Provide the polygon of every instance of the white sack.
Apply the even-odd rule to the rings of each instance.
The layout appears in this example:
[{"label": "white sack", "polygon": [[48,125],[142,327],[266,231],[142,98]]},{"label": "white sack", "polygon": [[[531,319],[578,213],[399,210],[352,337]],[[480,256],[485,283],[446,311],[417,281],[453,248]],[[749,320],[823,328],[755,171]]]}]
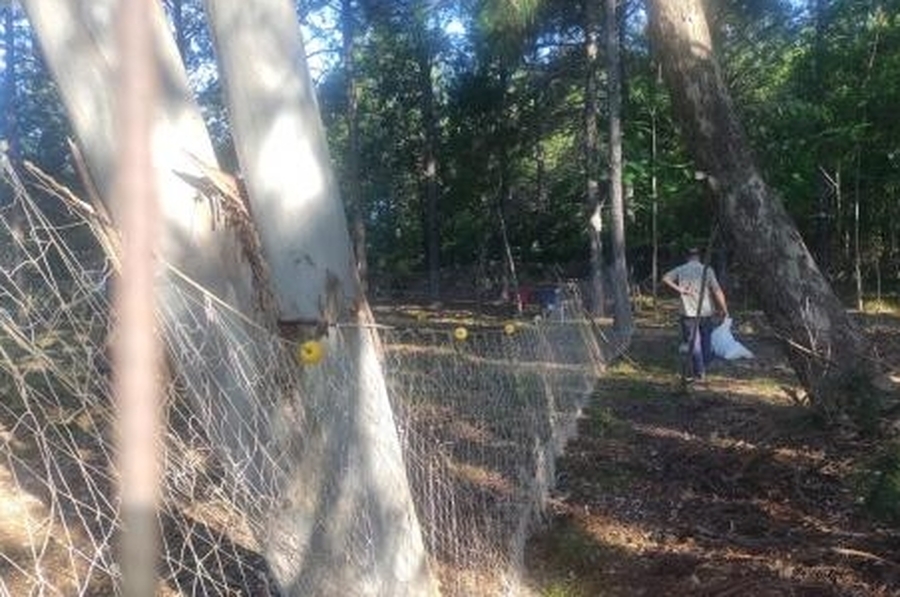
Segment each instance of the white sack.
[{"label": "white sack", "polygon": [[721,324],[712,331],[711,338],[712,350],[716,356],[729,360],[744,358],[754,358],[754,354],[742,344],[734,338],[731,330],[732,324],[732,318],[726,317]]}]

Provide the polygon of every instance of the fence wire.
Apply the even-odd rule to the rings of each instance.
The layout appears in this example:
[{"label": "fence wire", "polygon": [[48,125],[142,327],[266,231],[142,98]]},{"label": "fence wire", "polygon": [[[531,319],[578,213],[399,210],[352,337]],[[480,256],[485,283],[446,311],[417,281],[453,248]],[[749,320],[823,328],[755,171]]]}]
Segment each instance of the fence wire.
[{"label": "fence wire", "polygon": [[[377,454],[378,437],[370,447],[345,441],[358,415],[350,397],[366,381],[355,358],[357,328],[332,328],[323,360],[314,364],[298,364],[295,345],[245,320],[190,282],[171,277],[159,319],[169,367],[164,373],[162,506],[158,518],[161,545],[158,595],[286,595],[283,570],[299,571],[289,585],[294,594],[380,594],[368,572],[384,565],[384,529],[379,527],[373,488],[384,479],[363,476],[356,461]],[[108,296],[116,262],[93,219],[51,197],[30,192],[4,159],[3,179],[14,200],[0,210],[0,596],[47,595],[118,595],[122,589],[116,547],[121,529],[110,385]],[[519,595],[525,544],[555,482],[554,461],[575,431],[578,418],[604,365],[604,347],[595,324],[582,316],[577,292],[565,295],[568,316],[538,321],[446,321],[427,318],[380,328],[381,362],[394,417],[383,433],[399,436],[405,470],[430,568],[444,595]]]}]

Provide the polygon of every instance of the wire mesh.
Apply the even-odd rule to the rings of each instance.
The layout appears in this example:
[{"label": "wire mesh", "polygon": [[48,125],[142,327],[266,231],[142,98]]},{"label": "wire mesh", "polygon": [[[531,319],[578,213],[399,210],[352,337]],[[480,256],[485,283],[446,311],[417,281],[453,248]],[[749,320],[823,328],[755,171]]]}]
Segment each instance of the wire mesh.
[{"label": "wire mesh", "polygon": [[[379,577],[397,575],[404,546],[388,545],[378,496],[390,491],[397,472],[377,468],[382,438],[357,434],[363,407],[352,399],[364,384],[377,383],[358,363],[360,327],[337,327],[329,330],[325,358],[317,364],[298,365],[294,345],[246,319],[186,279],[173,275],[161,292],[160,332],[166,344],[165,399],[162,404],[164,468],[162,506],[158,517],[161,548],[159,567],[159,595],[391,594]],[[13,191],[14,201],[0,208],[0,518],[0,595],[121,595],[116,548],[121,527],[107,353],[114,261],[93,220],[45,195],[36,199],[5,160],[3,182]],[[411,492],[430,568],[445,595],[518,595],[525,542],[555,480],[554,461],[570,437],[604,362],[595,324],[581,317],[577,292],[566,295],[568,316],[552,320],[465,325],[429,320],[380,329],[381,363],[393,413],[380,433],[399,439],[406,471],[399,472]]]}]

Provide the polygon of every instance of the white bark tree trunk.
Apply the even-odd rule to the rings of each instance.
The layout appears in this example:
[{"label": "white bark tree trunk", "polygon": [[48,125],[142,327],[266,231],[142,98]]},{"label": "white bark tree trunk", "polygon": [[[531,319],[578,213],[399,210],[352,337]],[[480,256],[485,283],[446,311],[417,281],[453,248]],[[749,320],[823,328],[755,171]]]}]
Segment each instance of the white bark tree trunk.
[{"label": "white bark tree trunk", "polygon": [[[160,257],[204,285],[218,297],[233,297],[230,302],[245,313],[252,314],[254,304],[250,270],[242,258],[240,245],[235,235],[217,222],[215,212],[208,201],[199,199],[197,189],[184,181],[176,172],[203,176],[190,156],[215,166],[216,158],[200,113],[192,99],[184,72],[161,8],[154,3],[152,26],[160,73],[163,80],[161,104],[154,123],[153,150],[164,228],[160,244]],[[114,83],[121,64],[114,43],[113,17],[117,3],[113,0],[76,0],[61,3],[54,0],[25,0],[23,4],[40,41],[44,55],[60,90],[75,132],[101,197],[109,203],[120,142],[114,122]],[[108,205],[114,218],[119,210],[117,205]]]},{"label": "white bark tree trunk", "polygon": [[[253,2],[205,0],[229,103],[233,134],[254,217],[271,271],[282,322],[308,324],[307,334],[318,333],[335,323],[366,324],[367,307],[359,288],[345,213],[333,174],[313,86],[309,76],[299,27],[290,0],[257,0]],[[428,566],[372,329],[352,324],[327,338],[334,350],[349,351],[347,382],[340,388],[321,386],[308,399],[321,410],[316,414],[326,430],[317,437],[303,437],[306,446],[288,482],[287,496],[306,496],[285,501],[270,526],[268,557],[277,577],[288,595],[427,595],[437,593]],[[344,463],[330,470],[314,470],[311,461]],[[368,545],[362,558],[348,558],[346,554],[359,551],[361,545]]]},{"label": "white bark tree trunk", "polygon": [[[202,179],[217,160],[199,111],[190,94],[185,73],[160,5],[153,1],[149,24],[161,83],[160,96],[152,122],[152,155],[161,215],[156,284],[157,300],[173,373],[189,388],[195,416],[225,461],[233,465],[238,482],[245,484],[236,494],[273,496],[279,486],[278,472],[271,462],[277,462],[294,437],[283,438],[276,430],[299,427],[292,414],[257,397],[256,391],[271,380],[259,379],[270,365],[257,349],[259,338],[269,339],[253,321],[265,321],[246,247],[222,215],[221,200],[201,195],[185,178]],[[123,206],[114,203],[113,183],[121,144],[113,118],[117,73],[124,67],[115,44],[114,14],[118,0],[25,0],[24,5],[60,91],[97,191],[119,225]]]}]

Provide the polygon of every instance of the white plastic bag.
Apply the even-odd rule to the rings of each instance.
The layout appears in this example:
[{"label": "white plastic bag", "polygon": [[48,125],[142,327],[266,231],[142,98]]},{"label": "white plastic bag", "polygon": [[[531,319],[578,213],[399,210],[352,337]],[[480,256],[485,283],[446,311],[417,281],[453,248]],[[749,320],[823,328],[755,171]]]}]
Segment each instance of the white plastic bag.
[{"label": "white plastic bag", "polygon": [[742,344],[734,338],[731,330],[732,324],[732,318],[726,317],[721,324],[712,331],[711,338],[712,350],[716,356],[729,360],[744,358],[754,358],[754,354]]}]

